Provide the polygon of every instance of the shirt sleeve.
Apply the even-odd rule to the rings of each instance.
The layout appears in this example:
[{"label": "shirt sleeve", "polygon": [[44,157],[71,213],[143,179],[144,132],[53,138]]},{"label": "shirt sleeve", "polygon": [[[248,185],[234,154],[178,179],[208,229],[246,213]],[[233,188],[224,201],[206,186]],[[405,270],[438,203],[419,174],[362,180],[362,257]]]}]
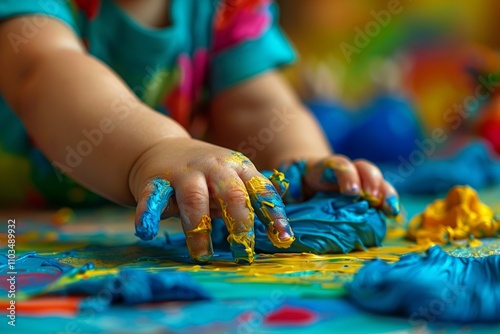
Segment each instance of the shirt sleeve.
[{"label": "shirt sleeve", "polygon": [[214,17],[214,29],[209,74],[210,89],[212,93],[216,93],[240,82],[262,73],[295,62],[296,54],[278,24],[278,9],[276,4],[268,0],[221,0]]},{"label": "shirt sleeve", "polygon": [[[78,33],[78,27],[75,21],[72,9],[72,4],[71,0],[0,0],[0,21],[10,18],[23,15],[39,15],[52,17],[61,21]],[[28,38],[37,30],[43,27],[46,21],[40,20],[34,20],[31,22],[27,22],[25,39]]]}]

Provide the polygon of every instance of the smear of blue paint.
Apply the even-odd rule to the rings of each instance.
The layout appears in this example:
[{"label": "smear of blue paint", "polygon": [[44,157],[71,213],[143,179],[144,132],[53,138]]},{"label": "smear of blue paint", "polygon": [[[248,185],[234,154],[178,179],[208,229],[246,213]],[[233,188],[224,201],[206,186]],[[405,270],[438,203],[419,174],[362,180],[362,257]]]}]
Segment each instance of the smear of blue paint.
[{"label": "smear of blue paint", "polygon": [[169,271],[151,272],[141,269],[123,269],[116,275],[111,275],[98,277],[94,276],[87,279],[73,283],[52,293],[58,295],[82,295],[91,296],[83,301],[80,307],[83,310],[91,310],[99,312],[113,304],[131,305],[154,302],[175,301],[187,301],[206,300],[211,298],[209,294],[194,281],[188,274]]},{"label": "smear of blue paint", "polygon": [[153,189],[146,203],[147,208],[142,214],[139,220],[140,225],[136,227],[136,231],[135,235],[144,240],[152,240],[158,233],[160,217],[162,213],[168,204],[169,198],[174,195],[174,190],[168,181],[158,178],[151,181],[151,185]]},{"label": "smear of blue paint", "polygon": [[302,160],[289,164],[281,166],[280,171],[283,172],[286,178],[289,182],[289,187],[283,198],[287,203],[300,202],[303,198],[303,192],[302,181],[303,177],[307,170],[307,165],[305,160]]},{"label": "smear of blue paint", "polygon": [[465,323],[484,322],[500,322],[500,255],[494,255],[483,257],[455,257],[448,254],[439,247],[435,246],[426,251],[426,256],[415,254],[402,256],[398,262],[389,264],[379,259],[373,260],[360,269],[352,282],[347,284],[346,288],[352,301],[363,308],[374,312],[386,314],[397,314],[409,317],[409,322],[416,326],[435,321],[445,321]]}]

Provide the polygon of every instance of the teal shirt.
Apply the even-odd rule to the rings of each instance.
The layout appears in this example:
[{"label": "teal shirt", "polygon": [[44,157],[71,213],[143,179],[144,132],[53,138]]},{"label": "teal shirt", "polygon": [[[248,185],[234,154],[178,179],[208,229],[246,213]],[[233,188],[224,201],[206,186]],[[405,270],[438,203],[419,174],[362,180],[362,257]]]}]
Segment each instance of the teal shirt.
[{"label": "teal shirt", "polygon": [[[277,9],[275,4],[267,0],[170,0],[170,26],[159,29],[149,29],[138,24],[111,0],[1,0],[0,5],[0,20],[16,16],[37,14],[43,17],[26,16],[27,35],[7,35],[12,45],[20,53],[36,32],[41,30],[49,17],[63,22],[82,39],[89,53],[111,67],[145,103],[160,112],[169,115],[195,135],[206,117],[203,107],[212,95],[247,79],[292,62],[296,56],[277,24]],[[2,127],[0,134],[0,203],[16,203],[68,205],[96,203],[102,201],[97,196],[83,189],[47,161],[29,138],[21,123],[0,96],[0,123]]]}]

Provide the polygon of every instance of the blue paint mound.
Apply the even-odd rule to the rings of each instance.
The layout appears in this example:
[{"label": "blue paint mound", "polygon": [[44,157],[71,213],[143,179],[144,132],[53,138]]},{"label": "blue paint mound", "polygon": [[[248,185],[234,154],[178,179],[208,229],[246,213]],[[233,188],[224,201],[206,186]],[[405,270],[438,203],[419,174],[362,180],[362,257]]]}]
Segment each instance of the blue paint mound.
[{"label": "blue paint mound", "polygon": [[424,160],[428,157],[424,157],[418,165],[412,164],[408,159],[402,160],[399,164],[379,165],[386,179],[397,189],[399,193],[406,193],[418,195],[436,195],[446,193],[453,187],[457,185],[468,185],[476,189],[480,189],[500,183],[500,160],[494,157],[490,150],[489,145],[482,141],[476,141],[469,144],[452,157],[440,159],[434,159]]},{"label": "blue paint mound", "polygon": [[[274,246],[267,236],[264,224],[255,217],[255,251],[263,253],[295,253],[308,252],[317,254],[338,253],[347,253],[355,249],[364,249],[368,247],[380,246],[386,232],[386,221],[383,214],[370,207],[367,201],[338,194],[320,193],[305,202],[286,205],[285,210],[290,221],[291,226],[295,234],[296,239],[289,248],[278,248]],[[212,238],[214,249],[224,251],[228,249],[227,239],[228,233],[222,219],[213,219]]]},{"label": "blue paint mound", "polygon": [[413,102],[405,96],[397,94],[381,94],[376,96],[370,101],[356,110],[350,110],[336,101],[311,101],[306,103],[320,123],[327,137],[330,144],[338,154],[343,154],[353,159],[361,158],[369,160],[375,163],[398,163],[398,156],[408,156],[416,148],[415,140],[423,137],[420,125],[416,116]]},{"label": "blue paint mound", "polygon": [[388,314],[396,314],[409,317],[410,323],[417,325],[432,321],[444,321],[465,323],[484,322],[496,322],[500,320],[500,255],[495,255],[477,258],[471,257],[456,257],[449,255],[436,245],[427,251],[425,256],[411,254],[404,256],[396,263],[389,264],[379,259],[373,260],[360,269],[352,282],[345,286],[353,302],[365,309],[379,313]]},{"label": "blue paint mound", "polygon": [[122,269],[117,276],[94,277],[73,283],[56,292],[57,295],[86,295],[93,296],[84,300],[81,306],[82,309],[99,311],[113,304],[131,305],[154,302],[179,301],[187,301],[206,300],[211,298],[209,294],[203,289],[187,274],[168,271],[163,271],[154,273],[138,269]]}]

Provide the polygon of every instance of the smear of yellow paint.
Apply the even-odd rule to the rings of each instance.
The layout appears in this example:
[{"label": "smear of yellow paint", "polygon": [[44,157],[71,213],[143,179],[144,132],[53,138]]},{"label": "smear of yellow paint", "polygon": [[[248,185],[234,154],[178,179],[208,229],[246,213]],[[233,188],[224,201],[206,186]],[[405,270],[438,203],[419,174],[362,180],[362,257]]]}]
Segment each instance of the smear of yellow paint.
[{"label": "smear of yellow paint", "polygon": [[[227,241],[232,245],[235,243],[241,244],[245,247],[245,251],[248,257],[248,262],[251,263],[253,262],[255,254],[254,250],[255,240],[255,234],[248,235],[248,231],[240,231],[236,232],[236,220],[228,214],[227,209],[227,204],[223,200],[219,198],[219,201],[222,213],[222,217],[228,230],[229,234]],[[254,213],[253,208],[250,203],[248,196],[246,198],[247,206],[249,210],[249,214],[248,221],[253,225],[254,217]]]},{"label": "smear of yellow paint", "polygon": [[205,232],[209,234],[212,229],[211,222],[211,218],[207,215],[203,215],[202,217],[195,228],[189,231],[185,232],[186,237],[189,238],[199,233]]},{"label": "smear of yellow paint", "polygon": [[439,244],[452,243],[458,240],[468,240],[470,246],[477,246],[481,244],[476,238],[487,237],[492,237],[498,234],[500,230],[500,221],[488,206],[480,202],[477,192],[473,189],[467,186],[456,186],[450,190],[445,199],[439,199],[435,201],[426,208],[424,212],[414,217],[410,222],[407,235],[408,239],[413,240],[420,244],[428,245]]}]

